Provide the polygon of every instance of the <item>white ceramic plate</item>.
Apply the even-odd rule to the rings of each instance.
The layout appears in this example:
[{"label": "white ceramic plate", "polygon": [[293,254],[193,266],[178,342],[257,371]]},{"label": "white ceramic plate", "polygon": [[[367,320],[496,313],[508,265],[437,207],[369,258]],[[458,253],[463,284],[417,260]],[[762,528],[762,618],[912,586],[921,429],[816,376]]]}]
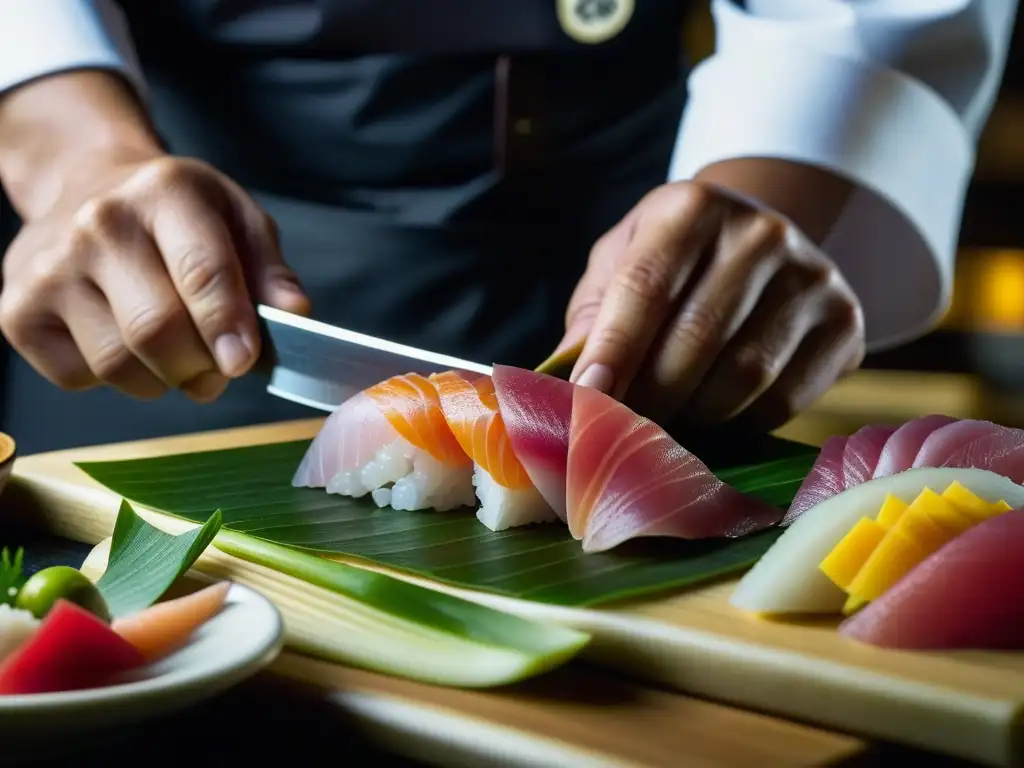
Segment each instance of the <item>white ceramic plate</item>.
[{"label": "white ceramic plate", "polygon": [[41,752],[51,753],[54,748],[71,748],[73,744],[102,732],[180,710],[220,693],[254,674],[272,662],[281,650],[284,639],[283,621],[276,607],[258,592],[233,583],[221,611],[197,631],[188,645],[160,661],[135,671],[125,682],[107,687],[73,692],[0,697],[0,762]]}]

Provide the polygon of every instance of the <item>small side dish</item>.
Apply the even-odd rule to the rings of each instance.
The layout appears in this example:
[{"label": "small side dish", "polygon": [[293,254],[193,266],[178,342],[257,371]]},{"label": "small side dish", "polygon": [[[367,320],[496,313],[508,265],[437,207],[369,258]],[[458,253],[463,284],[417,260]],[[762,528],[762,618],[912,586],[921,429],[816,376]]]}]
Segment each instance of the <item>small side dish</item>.
[{"label": "small side dish", "polygon": [[198,629],[222,609],[231,583],[219,582],[197,592],[161,603],[156,602],[173,582],[189,568],[215,536],[221,522],[218,512],[202,527],[181,536],[172,536],[149,525],[124,502],[115,525],[108,568],[95,583],[79,569],[61,565],[47,568],[25,577],[23,549],[0,551],[0,696],[51,693],[102,687],[120,681],[125,674],[159,660],[187,644]]}]

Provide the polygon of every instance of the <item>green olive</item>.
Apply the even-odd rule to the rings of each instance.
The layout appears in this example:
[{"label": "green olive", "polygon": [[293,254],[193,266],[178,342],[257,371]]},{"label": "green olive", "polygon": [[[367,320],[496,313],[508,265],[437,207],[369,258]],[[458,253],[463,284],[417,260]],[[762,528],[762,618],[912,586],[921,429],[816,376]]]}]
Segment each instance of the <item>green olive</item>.
[{"label": "green olive", "polygon": [[111,621],[109,609],[99,590],[80,570],[67,566],[55,566],[41,570],[30,577],[20,589],[16,601],[16,607],[30,612],[37,618],[42,619],[51,609],[58,599],[62,598],[83,608],[107,623]]}]

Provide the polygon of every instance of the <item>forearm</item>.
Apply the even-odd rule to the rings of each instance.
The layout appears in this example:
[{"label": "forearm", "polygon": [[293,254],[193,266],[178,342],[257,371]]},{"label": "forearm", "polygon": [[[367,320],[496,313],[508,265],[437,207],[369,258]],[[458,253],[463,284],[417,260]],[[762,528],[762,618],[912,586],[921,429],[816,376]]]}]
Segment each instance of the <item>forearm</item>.
[{"label": "forearm", "polygon": [[847,201],[855,188],[853,184],[839,176],[817,167],[771,158],[740,158],[714,163],[701,170],[694,178],[698,181],[725,188],[753,198],[792,221],[810,238],[819,244],[823,242],[840,216]]},{"label": "forearm", "polygon": [[82,165],[83,161],[98,154],[125,155],[159,151],[160,142],[132,88],[116,73],[97,71],[78,71],[46,77],[26,84],[0,97],[0,178],[13,204],[23,218],[30,219],[46,212],[58,197],[65,176]]}]

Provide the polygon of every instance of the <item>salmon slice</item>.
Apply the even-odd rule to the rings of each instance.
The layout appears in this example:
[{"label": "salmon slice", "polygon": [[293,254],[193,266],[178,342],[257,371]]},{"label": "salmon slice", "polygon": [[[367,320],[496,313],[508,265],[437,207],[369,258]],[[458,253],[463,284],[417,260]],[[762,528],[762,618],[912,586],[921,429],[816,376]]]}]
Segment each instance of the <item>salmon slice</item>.
[{"label": "salmon slice", "polygon": [[438,389],[431,379],[413,373],[393,377],[367,389],[365,393],[377,406],[394,429],[408,442],[426,452],[442,463],[451,466],[469,465],[469,458],[450,428],[442,409]]},{"label": "salmon slice", "polygon": [[533,488],[531,479],[514,452],[506,430],[492,379],[488,376],[482,376],[471,382],[454,372],[446,372],[432,377],[439,393],[441,406],[447,424],[462,450],[499,485],[512,490]]},{"label": "salmon slice", "polygon": [[138,650],[148,663],[162,658],[185,644],[196,630],[220,611],[226,599],[231,583],[223,581],[188,595],[154,605],[135,614],[117,619],[111,625],[112,630]]}]

